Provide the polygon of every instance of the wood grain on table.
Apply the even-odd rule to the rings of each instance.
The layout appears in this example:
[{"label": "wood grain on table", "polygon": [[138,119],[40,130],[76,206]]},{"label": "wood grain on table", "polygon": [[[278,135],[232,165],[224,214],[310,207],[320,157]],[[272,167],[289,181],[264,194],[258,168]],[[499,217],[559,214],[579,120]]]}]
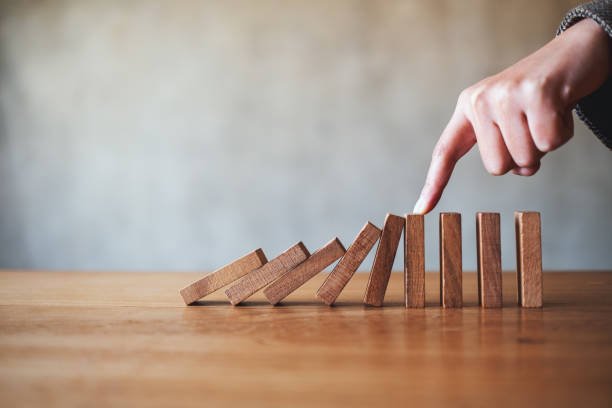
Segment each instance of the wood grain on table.
[{"label": "wood grain on table", "polygon": [[177,291],[204,273],[94,273],[30,272],[0,271],[0,406],[178,406],[321,407],[344,406],[509,406],[612,407],[612,273],[544,273],[544,309],[517,308],[515,273],[504,275],[504,309],[478,308],[476,273],[464,273],[464,309],[442,309],[439,305],[438,273],[426,273],[426,308],[404,309],[403,273],[392,273],[383,308],[367,308],[361,303],[368,274],[357,273],[331,308],[314,297],[326,275],[319,273],[277,307],[270,306],[260,291],[240,306],[231,306],[221,290],[187,308]]}]

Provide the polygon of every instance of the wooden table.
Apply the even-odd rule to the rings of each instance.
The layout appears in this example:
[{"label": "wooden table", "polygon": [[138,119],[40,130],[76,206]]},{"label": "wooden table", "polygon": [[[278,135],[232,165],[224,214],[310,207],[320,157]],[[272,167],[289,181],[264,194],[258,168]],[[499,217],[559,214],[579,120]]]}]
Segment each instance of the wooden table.
[{"label": "wooden table", "polygon": [[438,274],[427,275],[427,309],[407,310],[402,307],[401,273],[393,274],[384,308],[366,308],[360,303],[368,274],[358,274],[349,284],[336,307],[326,307],[314,299],[314,292],[325,276],[318,276],[277,307],[268,306],[260,293],[244,306],[231,307],[220,292],[198,306],[185,308],[177,291],[203,274],[177,273],[76,273],[0,271],[0,407],[33,406],[137,406],[289,406],[481,406],[612,406],[612,273],[545,273],[545,308],[538,311],[515,307],[515,274],[504,274],[505,309],[482,310],[477,307],[475,274],[464,274],[465,309],[443,310],[438,306]]}]

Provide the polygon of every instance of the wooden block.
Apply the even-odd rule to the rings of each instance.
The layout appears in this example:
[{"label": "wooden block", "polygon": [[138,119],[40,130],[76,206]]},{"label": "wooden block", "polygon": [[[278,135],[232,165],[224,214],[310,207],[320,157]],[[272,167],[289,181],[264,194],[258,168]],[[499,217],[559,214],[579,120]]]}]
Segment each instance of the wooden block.
[{"label": "wooden block", "polygon": [[310,254],[308,250],[301,241],[276,257],[261,267],[247,274],[226,290],[225,294],[233,305],[237,305],[258,291],[295,267],[308,258]]},{"label": "wooden block", "polygon": [[185,304],[190,304],[230,283],[265,264],[267,261],[266,257],[261,248],[249,253],[227,265],[207,275],[203,278],[182,289],[180,293],[184,300]]},{"label": "wooden block", "polygon": [[440,283],[441,305],[445,308],[462,308],[462,259],[461,214],[457,213],[440,213]]},{"label": "wooden block", "polygon": [[542,307],[543,303],[542,266],[541,238],[541,224],[540,213],[536,212],[515,212],[516,243],[517,263],[518,302],[521,306],[533,308],[538,307]]},{"label": "wooden block", "polygon": [[498,308],[502,307],[502,279],[501,256],[500,219],[500,213],[487,213],[479,212],[476,216],[477,256],[478,284],[478,290],[479,304],[485,308]]},{"label": "wooden block", "polygon": [[344,247],[338,238],[334,238],[329,242],[315,252],[306,260],[290,271],[279,278],[266,288],[263,293],[271,304],[275,305],[286,297],[303,284],[344,255],[346,251]]},{"label": "wooden block", "polygon": [[364,304],[372,306],[382,306],[393,264],[405,222],[405,218],[391,214],[387,214],[371,271],[364,296]]},{"label": "wooden block", "polygon": [[348,249],[346,253],[332,271],[318,290],[316,296],[328,305],[332,305],[368,254],[380,236],[381,230],[371,223],[367,222]]},{"label": "wooden block", "polygon": [[425,307],[425,260],[424,237],[424,215],[407,214],[405,220],[404,243],[405,247],[404,254],[404,280],[405,286],[404,291],[406,308],[421,308]]}]

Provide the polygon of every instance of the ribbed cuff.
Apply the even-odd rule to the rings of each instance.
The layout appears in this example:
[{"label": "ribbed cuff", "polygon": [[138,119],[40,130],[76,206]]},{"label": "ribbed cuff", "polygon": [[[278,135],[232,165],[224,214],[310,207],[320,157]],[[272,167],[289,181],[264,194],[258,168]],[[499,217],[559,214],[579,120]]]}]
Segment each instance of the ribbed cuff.
[{"label": "ribbed cuff", "polygon": [[[579,101],[575,108],[577,115],[602,142],[610,149],[612,149],[612,78],[609,78],[599,89]],[[606,33],[612,38],[612,0],[599,0],[581,5],[575,8],[568,13],[562,21],[557,31],[557,35],[559,35],[577,22],[586,18],[590,18],[599,24]]]}]

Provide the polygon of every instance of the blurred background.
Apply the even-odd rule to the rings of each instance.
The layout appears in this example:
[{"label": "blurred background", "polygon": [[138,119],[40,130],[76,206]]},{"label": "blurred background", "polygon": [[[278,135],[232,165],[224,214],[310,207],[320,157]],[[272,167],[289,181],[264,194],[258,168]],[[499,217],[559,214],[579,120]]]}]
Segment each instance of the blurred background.
[{"label": "blurred background", "polygon": [[[312,251],[336,235],[348,246],[367,219],[381,226],[386,213],[410,213],[423,183],[432,149],[463,88],[512,64],[552,38],[564,13],[579,2],[559,0],[517,1],[466,0],[406,1],[292,0],[288,1],[70,1],[0,1],[0,268],[159,270],[207,270],[216,268],[259,246],[271,257],[301,239]],[[488,176],[475,149],[461,161],[437,211],[427,218],[427,269],[438,270],[438,211],[457,211],[463,214],[464,269],[475,269],[475,211],[501,212],[504,268],[515,269],[513,210],[526,209],[542,211],[544,263],[545,269],[612,268],[612,178],[612,155],[577,119],[575,137],[567,146],[545,158],[541,171],[532,178]],[[369,270],[371,257],[360,268]]]}]

